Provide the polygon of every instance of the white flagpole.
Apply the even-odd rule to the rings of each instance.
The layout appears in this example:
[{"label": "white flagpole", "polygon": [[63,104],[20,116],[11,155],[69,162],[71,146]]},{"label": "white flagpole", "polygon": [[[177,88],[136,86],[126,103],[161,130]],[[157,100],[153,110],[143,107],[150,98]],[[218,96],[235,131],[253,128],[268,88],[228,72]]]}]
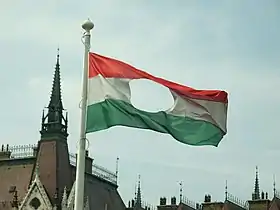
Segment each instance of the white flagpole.
[{"label": "white flagpole", "polygon": [[83,23],[82,27],[85,31],[84,36],[84,44],[85,48],[84,53],[84,68],[82,84],[82,95],[81,108],[81,118],[80,133],[79,146],[77,154],[76,178],[75,201],[74,206],[74,210],[83,210],[84,208],[84,194],[85,160],[85,154],[86,148],[85,150],[86,140],[86,119],[87,99],[88,77],[88,57],[90,49],[90,30],[92,30],[94,26],[94,25],[89,19]]}]

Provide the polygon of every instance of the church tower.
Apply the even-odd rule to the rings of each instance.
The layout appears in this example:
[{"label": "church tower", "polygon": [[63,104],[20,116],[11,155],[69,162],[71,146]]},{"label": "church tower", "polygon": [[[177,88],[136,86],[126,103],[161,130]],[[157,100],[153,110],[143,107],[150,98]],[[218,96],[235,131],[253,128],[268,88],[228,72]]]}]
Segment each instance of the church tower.
[{"label": "church tower", "polygon": [[[38,170],[39,178],[44,187],[53,206],[58,206],[58,210],[59,208],[65,188],[70,190],[72,184],[71,169],[69,158],[69,154],[67,141],[68,131],[67,133],[68,123],[67,114],[64,109],[62,101],[61,90],[60,67],[60,61],[59,54],[58,52],[54,75],[52,87],[50,100],[48,105],[46,108],[47,110],[46,114],[43,110],[40,135],[41,133],[41,138],[38,144],[37,152],[36,157],[36,164],[33,164],[38,166]],[[34,180],[35,175],[33,170],[32,176]]]},{"label": "church tower", "polygon": [[252,194],[252,200],[250,200],[248,201],[249,205],[249,210],[260,210],[269,209],[270,201],[268,198],[268,193],[263,192],[263,190],[260,194],[259,174],[258,167],[256,167],[255,178],[254,190]]}]

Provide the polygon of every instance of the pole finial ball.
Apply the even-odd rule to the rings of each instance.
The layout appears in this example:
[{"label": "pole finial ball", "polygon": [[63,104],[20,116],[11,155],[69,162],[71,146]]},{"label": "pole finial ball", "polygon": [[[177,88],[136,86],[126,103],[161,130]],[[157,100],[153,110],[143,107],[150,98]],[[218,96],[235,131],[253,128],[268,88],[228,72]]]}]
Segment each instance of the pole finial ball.
[{"label": "pole finial ball", "polygon": [[90,21],[90,19],[88,19],[82,24],[82,28],[87,31],[88,31],[92,30],[94,26],[93,22]]}]

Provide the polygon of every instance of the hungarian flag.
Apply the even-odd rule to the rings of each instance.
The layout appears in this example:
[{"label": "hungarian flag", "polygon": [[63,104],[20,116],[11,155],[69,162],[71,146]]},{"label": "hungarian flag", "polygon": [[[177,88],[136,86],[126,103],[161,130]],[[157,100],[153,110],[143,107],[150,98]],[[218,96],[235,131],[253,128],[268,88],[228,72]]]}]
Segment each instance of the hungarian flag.
[{"label": "hungarian flag", "polygon": [[[185,86],[157,77],[151,75],[130,65],[120,61],[93,53],[89,53],[89,71],[87,116],[86,133],[107,129],[113,126],[125,126],[144,129],[148,129],[159,132],[169,134],[179,141],[186,144],[193,145],[210,145],[217,146],[227,131],[226,125],[227,119],[227,111],[228,101],[226,92],[217,90],[198,90]],[[129,82],[137,79],[147,79],[164,86],[169,89],[174,99],[174,105],[169,110],[152,113],[138,109],[131,104],[131,92]]]}]

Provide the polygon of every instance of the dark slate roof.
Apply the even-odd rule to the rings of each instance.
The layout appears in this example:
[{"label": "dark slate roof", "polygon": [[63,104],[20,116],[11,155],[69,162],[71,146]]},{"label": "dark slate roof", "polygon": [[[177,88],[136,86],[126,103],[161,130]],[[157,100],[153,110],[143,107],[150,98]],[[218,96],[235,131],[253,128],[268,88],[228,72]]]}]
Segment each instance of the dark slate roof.
[{"label": "dark slate roof", "polygon": [[274,197],[271,202],[271,204],[269,210],[280,210],[280,199],[276,197]]},{"label": "dark slate roof", "polygon": [[159,210],[175,210],[179,209],[178,206],[179,205],[161,205],[156,208]]},{"label": "dark slate roof", "polygon": [[180,205],[160,205],[156,208],[159,210],[193,210],[195,209],[183,203],[178,204]]},{"label": "dark slate roof", "polygon": [[107,210],[123,210],[125,209],[125,205],[122,200],[117,190],[117,187],[113,185],[97,179],[97,177],[87,174],[86,179],[85,190],[86,194],[89,198],[90,209],[94,210],[105,209],[106,204],[107,206]]},{"label": "dark slate roof", "polygon": [[[122,199],[117,190],[117,185],[114,184],[100,178],[94,175],[90,174],[87,173],[85,179],[85,196],[88,196],[89,200],[90,209],[92,210],[96,210],[105,209],[106,204],[107,206],[107,210],[125,210],[126,208],[124,203]],[[76,169],[73,165],[72,167],[72,171],[73,179],[74,180]]]},{"label": "dark slate roof", "polygon": [[230,201],[226,200],[224,203],[223,210],[245,210],[245,208],[238,205]]}]

